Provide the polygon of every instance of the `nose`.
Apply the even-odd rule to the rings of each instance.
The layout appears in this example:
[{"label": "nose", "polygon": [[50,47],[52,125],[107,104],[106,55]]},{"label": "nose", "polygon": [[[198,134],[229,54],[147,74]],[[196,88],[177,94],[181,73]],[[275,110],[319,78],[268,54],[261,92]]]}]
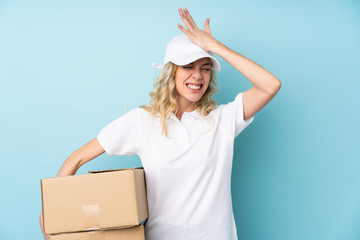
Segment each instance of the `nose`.
[{"label": "nose", "polygon": [[201,70],[200,68],[194,68],[194,70],[192,76],[193,79],[202,79]]}]

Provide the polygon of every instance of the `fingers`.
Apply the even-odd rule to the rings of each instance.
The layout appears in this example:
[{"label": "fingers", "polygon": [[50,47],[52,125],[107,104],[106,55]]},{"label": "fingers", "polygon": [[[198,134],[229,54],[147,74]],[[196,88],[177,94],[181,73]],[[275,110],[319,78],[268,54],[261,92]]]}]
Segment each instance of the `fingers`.
[{"label": "fingers", "polygon": [[46,234],[45,235],[43,224],[43,216],[44,215],[40,214],[40,224],[41,230],[45,240],[50,240],[50,235]]},{"label": "fingers", "polygon": [[199,28],[198,28],[194,21],[192,17],[186,8],[179,8],[178,10],[181,18],[185,26],[183,26],[179,23],[177,24],[179,29],[186,35],[187,35],[192,42],[200,47],[206,51],[209,51],[209,43],[214,40],[214,39],[210,30],[210,26],[209,23],[210,19],[209,18],[205,20],[204,27],[204,31]]},{"label": "fingers", "polygon": [[180,30],[185,34],[186,34],[187,36],[188,30],[183,27],[178,23],[177,25]]},{"label": "fingers", "polygon": [[187,9],[188,8],[184,8],[184,12],[186,17],[193,26],[197,27],[195,23],[195,22]]},{"label": "fingers", "polygon": [[194,21],[186,9],[186,8],[183,9],[179,8],[178,11],[179,9],[179,14],[181,19],[187,28],[189,30],[194,31],[197,27]]},{"label": "fingers", "polygon": [[[181,18],[186,27],[187,28],[185,28],[179,24],[178,25],[179,29],[186,34],[190,34],[192,32],[197,32],[201,31],[197,26],[191,15],[187,9],[185,8],[179,8],[178,10]],[[209,24],[210,20],[209,18],[205,20],[204,27],[204,31],[211,35],[212,37],[212,35]]]},{"label": "fingers", "polygon": [[209,33],[211,35],[212,37],[212,35],[209,24],[210,20],[210,18],[209,18],[205,20],[204,27],[205,32]]}]

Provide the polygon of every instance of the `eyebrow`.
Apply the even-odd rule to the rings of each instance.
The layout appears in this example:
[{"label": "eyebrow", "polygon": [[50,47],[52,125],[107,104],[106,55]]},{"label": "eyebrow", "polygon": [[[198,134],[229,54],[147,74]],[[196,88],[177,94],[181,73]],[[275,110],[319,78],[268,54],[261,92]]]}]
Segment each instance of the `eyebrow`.
[{"label": "eyebrow", "polygon": [[[210,62],[209,63],[205,63],[202,65],[201,66],[201,67],[213,64]],[[190,63],[182,66],[184,66],[194,65],[194,62]]]}]

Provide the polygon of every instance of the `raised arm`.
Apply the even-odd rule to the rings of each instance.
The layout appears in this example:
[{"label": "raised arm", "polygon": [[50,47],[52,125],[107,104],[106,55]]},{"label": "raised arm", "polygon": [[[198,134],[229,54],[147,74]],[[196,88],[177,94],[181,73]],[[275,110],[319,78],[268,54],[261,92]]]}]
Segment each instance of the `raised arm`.
[{"label": "raised arm", "polygon": [[214,38],[210,30],[210,26],[209,25],[210,19],[206,19],[204,26],[204,30],[199,29],[186,8],[183,9],[179,9],[179,13],[182,20],[186,27],[185,28],[178,24],[179,29],[189,37],[191,41],[206,51],[209,51],[214,53],[221,57],[229,63],[246,77],[254,86],[243,94],[244,119],[247,119],[253,116],[265,106],[278,92],[281,86],[281,82],[273,75],[265,69],[253,61],[238,53],[232,50]]}]

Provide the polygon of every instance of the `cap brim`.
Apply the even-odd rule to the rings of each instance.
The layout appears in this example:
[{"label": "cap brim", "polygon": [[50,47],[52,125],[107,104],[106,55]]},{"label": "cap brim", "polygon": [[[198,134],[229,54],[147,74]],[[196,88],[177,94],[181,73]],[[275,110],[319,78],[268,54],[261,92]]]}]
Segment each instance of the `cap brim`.
[{"label": "cap brim", "polygon": [[179,56],[169,60],[171,62],[177,65],[182,66],[189,64],[196,61],[197,60],[203,58],[210,58],[212,63],[212,68],[213,66],[214,70],[219,71],[221,70],[221,66],[217,59],[208,53],[205,56],[205,54],[201,52],[199,53],[194,53],[190,55],[187,55]]}]

